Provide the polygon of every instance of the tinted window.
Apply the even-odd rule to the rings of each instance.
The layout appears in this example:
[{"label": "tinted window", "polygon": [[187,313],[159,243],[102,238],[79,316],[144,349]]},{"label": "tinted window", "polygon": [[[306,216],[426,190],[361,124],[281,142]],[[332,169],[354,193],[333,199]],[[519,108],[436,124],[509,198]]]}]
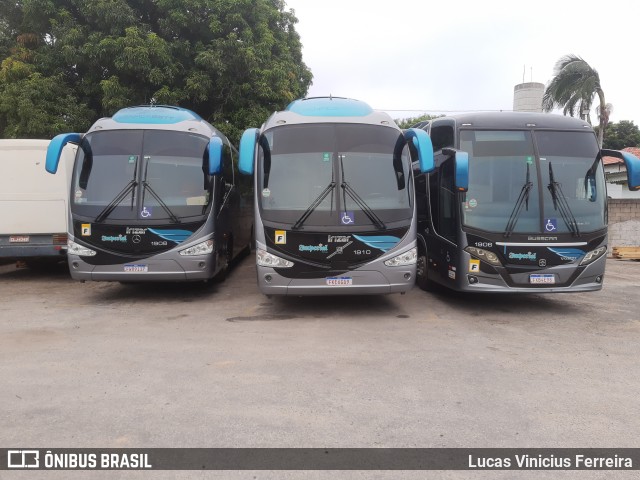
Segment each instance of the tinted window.
[{"label": "tinted window", "polygon": [[165,131],[124,130],[95,132],[85,136],[79,149],[74,171],[73,188],[73,209],[75,213],[96,218],[111,203],[116,202],[116,206],[108,216],[109,219],[166,219],[170,217],[168,210],[178,217],[203,215],[209,203],[210,182],[206,170],[206,153],[207,139],[201,136],[181,132]]},{"label": "tinted window", "polygon": [[[355,224],[370,224],[372,220],[362,211],[360,199],[384,221],[396,221],[412,217],[412,196],[409,154],[401,133],[396,129],[368,125],[346,124],[310,124],[304,125],[277,127],[265,133],[261,139],[258,174],[259,202],[264,219],[289,223],[295,222],[307,208],[317,202],[316,206],[304,225],[334,225],[340,221],[340,210],[354,212]],[[332,191],[327,190],[333,180],[335,187]],[[350,188],[342,188],[342,182],[346,182]],[[324,199],[319,199],[323,193],[328,193]]]}]

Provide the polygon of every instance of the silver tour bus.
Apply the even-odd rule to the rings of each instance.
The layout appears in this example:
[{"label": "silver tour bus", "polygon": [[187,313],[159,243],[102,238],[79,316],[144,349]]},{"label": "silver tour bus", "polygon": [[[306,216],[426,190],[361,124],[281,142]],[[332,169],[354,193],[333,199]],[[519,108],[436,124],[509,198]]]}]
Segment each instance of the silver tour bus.
[{"label": "silver tour bus", "polygon": [[434,119],[423,127],[431,136],[435,158],[435,171],[415,176],[419,223],[417,285],[427,290],[437,283],[458,291],[479,292],[582,292],[602,289],[607,246],[607,197],[602,156],[609,155],[624,159],[627,167],[629,189],[640,189],[640,160],[625,152],[599,149],[594,131],[589,124],[579,119],[557,115],[516,112],[501,113],[493,112],[458,115]]},{"label": "silver tour bus", "polygon": [[263,294],[270,295],[367,294],[405,292],[414,286],[416,263],[416,219],[411,159],[415,158],[424,173],[433,168],[432,144],[424,130],[412,129],[403,132],[387,114],[374,111],[367,104],[353,99],[323,97],[295,100],[283,111],[275,112],[260,129],[249,129],[243,133],[240,145],[240,172],[255,176],[255,225],[258,285]]},{"label": "silver tour bus", "polygon": [[55,175],[63,146],[69,142],[76,143],[78,147],[71,181],[68,235],[68,259],[71,275],[75,280],[118,281],[173,281],[206,280],[224,276],[233,257],[251,246],[253,214],[251,183],[237,173],[237,152],[226,137],[211,125],[189,110],[166,106],[142,106],[122,109],[112,117],[99,119],[84,135],[73,133],[59,135],[52,140],[47,151],[46,170]]}]

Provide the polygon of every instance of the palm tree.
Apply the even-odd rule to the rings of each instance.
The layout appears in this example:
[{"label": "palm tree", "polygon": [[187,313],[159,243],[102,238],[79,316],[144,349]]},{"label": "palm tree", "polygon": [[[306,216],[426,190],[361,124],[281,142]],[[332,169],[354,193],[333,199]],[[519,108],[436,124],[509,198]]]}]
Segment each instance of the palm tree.
[{"label": "palm tree", "polygon": [[599,118],[598,143],[602,146],[604,131],[609,121],[609,116],[612,110],[612,105],[606,103],[604,93],[602,89],[598,72],[579,56],[570,54],[562,57],[558,60],[554,68],[554,77],[549,83],[543,96],[542,106],[544,111],[548,112],[557,107],[563,108],[563,114],[573,116],[577,113],[580,117],[591,124],[590,112],[592,104],[596,95],[598,96],[599,104],[596,109]]}]

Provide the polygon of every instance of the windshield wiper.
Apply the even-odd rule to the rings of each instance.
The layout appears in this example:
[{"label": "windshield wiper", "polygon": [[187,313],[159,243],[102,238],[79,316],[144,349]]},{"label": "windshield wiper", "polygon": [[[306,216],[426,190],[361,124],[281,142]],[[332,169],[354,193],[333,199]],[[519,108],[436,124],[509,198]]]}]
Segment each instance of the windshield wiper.
[{"label": "windshield wiper", "polygon": [[526,210],[528,211],[529,194],[533,184],[530,180],[530,166],[527,164],[526,180],[521,189],[519,196],[508,220],[508,222],[505,228],[504,237],[509,237],[515,228],[521,212],[523,204],[526,206]]},{"label": "windshield wiper", "polygon": [[355,202],[371,221],[378,229],[382,230],[386,229],[386,225],[384,223],[366,203],[346,181],[343,181],[341,185],[343,189]]},{"label": "windshield wiper", "polygon": [[[155,199],[165,211],[168,215],[173,223],[181,223],[179,219],[175,215],[169,208],[163,200],[159,197],[146,180],[142,182],[146,192],[148,190]],[[144,199],[144,193],[143,196]]]},{"label": "windshield wiper", "polygon": [[[386,225],[347,182],[345,179],[343,159],[345,155],[339,155],[342,177],[342,181],[341,185],[343,192],[348,194],[355,202],[375,226],[380,230],[386,229]],[[343,202],[346,211],[346,197]]]},{"label": "windshield wiper", "polygon": [[145,192],[148,190],[155,199],[166,212],[173,223],[180,223],[180,221],[173,213],[162,199],[155,192],[147,181],[148,170],[149,164],[151,161],[151,157],[144,156],[147,161],[145,165],[144,178],[142,183],[144,187],[142,198],[144,204]]},{"label": "windshield wiper", "polygon": [[[138,184],[138,183],[134,177],[124,188],[97,216],[94,221],[96,223],[101,223],[116,207],[127,195],[133,191]],[[133,203],[133,194],[132,196],[132,205]]]},{"label": "windshield wiper", "polygon": [[296,230],[300,228],[306,220],[322,201],[327,197],[330,192],[332,192],[336,185],[333,180],[320,194],[305,211],[302,215],[295,223],[292,227],[292,230]]},{"label": "windshield wiper", "polygon": [[547,187],[551,194],[553,201],[554,209],[560,211],[563,220],[572,234],[575,236],[580,236],[579,228],[575,217],[571,210],[566,198],[561,188],[561,184],[555,181],[551,162],[549,162],[549,174],[550,182]]}]

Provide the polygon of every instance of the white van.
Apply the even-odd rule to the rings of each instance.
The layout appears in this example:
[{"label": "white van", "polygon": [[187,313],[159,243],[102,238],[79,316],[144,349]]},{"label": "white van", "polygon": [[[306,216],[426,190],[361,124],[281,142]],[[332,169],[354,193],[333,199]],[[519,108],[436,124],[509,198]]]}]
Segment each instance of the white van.
[{"label": "white van", "polygon": [[50,140],[14,139],[2,139],[0,143],[0,262],[4,263],[15,260],[22,260],[31,265],[43,260],[65,259],[67,243],[68,196],[70,189],[70,180],[75,152],[73,148],[66,148],[60,162],[58,175],[49,175],[45,169],[46,151]]}]

